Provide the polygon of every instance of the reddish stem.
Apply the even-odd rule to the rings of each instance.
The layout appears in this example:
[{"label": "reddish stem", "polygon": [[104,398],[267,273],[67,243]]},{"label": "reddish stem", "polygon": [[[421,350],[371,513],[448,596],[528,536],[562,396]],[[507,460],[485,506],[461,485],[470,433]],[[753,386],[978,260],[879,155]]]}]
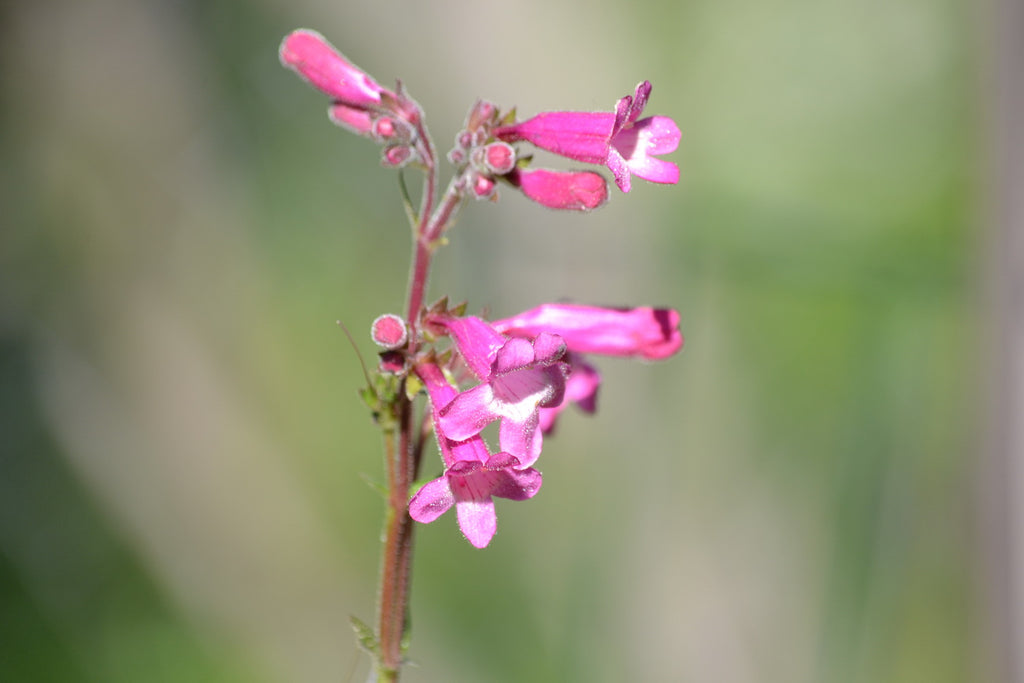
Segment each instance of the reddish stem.
[{"label": "reddish stem", "polygon": [[[403,657],[402,648],[407,615],[412,558],[414,525],[408,511],[408,492],[416,477],[425,436],[422,425],[417,428],[413,419],[412,401],[406,396],[404,381],[392,405],[394,418],[385,432],[386,472],[389,492],[380,580],[378,636],[379,654],[377,665],[378,680],[390,683],[398,682]],[[419,343],[418,317],[424,302],[433,252],[444,229],[451,219],[462,198],[460,177],[455,178],[449,186],[440,205],[434,207],[436,187],[436,153],[424,126],[417,124],[421,142],[420,148],[426,175],[418,222],[415,231],[407,310],[407,320],[410,328],[409,355],[415,354]]]},{"label": "reddish stem", "polygon": [[[397,428],[385,432],[385,445],[389,491],[380,583],[379,648],[378,675],[382,681],[397,682],[402,662],[402,645],[407,612],[412,557],[414,525],[408,513],[406,496],[414,476],[412,469],[412,448],[409,437],[412,430],[411,405],[403,392],[397,402]],[[397,449],[395,442],[396,430],[398,438]]]}]

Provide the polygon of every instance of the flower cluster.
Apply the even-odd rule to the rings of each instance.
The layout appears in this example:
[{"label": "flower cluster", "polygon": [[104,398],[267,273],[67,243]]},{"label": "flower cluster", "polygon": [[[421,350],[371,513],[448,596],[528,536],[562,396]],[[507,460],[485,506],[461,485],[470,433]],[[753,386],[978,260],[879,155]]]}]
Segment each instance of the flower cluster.
[{"label": "flower cluster", "polygon": [[[632,95],[621,97],[613,112],[549,111],[517,123],[514,110],[504,114],[493,104],[480,100],[472,106],[448,156],[459,172],[456,182],[458,191],[479,199],[495,199],[498,181],[514,186],[530,199],[552,209],[583,211],[596,209],[609,199],[604,176],[589,170],[557,170],[529,167],[531,156],[520,152],[513,143],[527,142],[540,149],[580,162],[608,167],[621,191],[630,192],[632,174],[651,182],[675,184],[680,179],[677,165],[657,157],[677,150],[681,131],[672,119],[661,115],[639,119],[651,94],[651,83],[643,80]],[[419,136],[422,112],[400,85],[394,92],[386,89],[348,61],[317,32],[301,29],[284,38],[280,51],[281,62],[305,78],[309,83],[332,98],[329,115],[333,122],[384,144],[384,164],[397,167],[426,156]]]},{"label": "flower cluster", "polygon": [[[621,192],[630,192],[632,176],[658,183],[678,183],[679,167],[658,157],[676,150],[681,134],[674,120],[661,116],[641,117],[651,94],[651,84],[644,80],[609,112],[551,111],[518,121],[515,113],[481,100],[472,105],[447,157],[456,171],[442,199],[435,203],[436,155],[420,108],[399,83],[393,91],[382,86],[338,52],[318,32],[302,29],[287,35],[279,50],[280,61],[330,98],[330,120],[383,146],[383,163],[394,168],[412,164],[427,175],[419,213],[407,206],[413,228],[414,258],[406,319],[389,313],[374,320],[371,338],[382,348],[377,378],[363,394],[380,423],[390,429],[401,423],[405,451],[399,456],[414,458],[413,466],[395,469],[391,491],[406,491],[419,464],[422,438],[414,446],[409,407],[420,386],[430,402],[429,416],[445,467],[441,476],[423,485],[408,501],[409,516],[420,522],[432,522],[454,505],[462,532],[474,547],[487,547],[497,528],[493,497],[524,500],[536,495],[543,479],[534,466],[562,411],[571,403],[593,414],[602,377],[588,359],[594,354],[660,360],[682,349],[679,313],[670,309],[639,308],[619,309],[567,304],[546,304],[508,318],[489,321],[448,307],[446,298],[429,308],[422,305],[431,258],[459,206],[468,198],[496,200],[499,183],[515,188],[533,201],[552,209],[586,211],[599,207],[609,198],[606,177],[592,170],[532,168],[528,145],[580,163],[607,167]],[[484,428],[498,422],[497,450],[493,452],[482,436]],[[391,505],[403,506],[406,498],[394,493]],[[450,349],[440,351],[435,343],[450,340]]]},{"label": "flower cluster", "polygon": [[[445,467],[443,475],[422,487],[410,500],[410,515],[419,522],[431,522],[455,504],[461,531],[475,547],[486,547],[497,528],[492,496],[521,500],[532,497],[540,487],[541,475],[532,467],[540,455],[544,435],[552,432],[557,415],[571,402],[593,413],[601,376],[584,358],[584,353],[662,360],[683,347],[677,311],[647,308],[618,309],[566,304],[546,304],[510,318],[489,322],[475,316],[455,315],[440,305],[427,313],[423,322],[438,334],[451,336],[458,360],[477,384],[461,392],[451,378],[459,368],[453,363],[444,369],[434,357],[415,363],[415,371],[427,389],[434,426]],[[492,455],[480,435],[484,427],[498,421],[499,452]]]},{"label": "flower cluster", "polygon": [[318,32],[307,29],[299,29],[286,36],[279,49],[279,57],[282,64],[293,70],[313,86],[331,98],[328,115],[334,123],[355,133],[372,139],[384,145],[382,161],[386,166],[399,167],[425,156],[419,131],[423,115],[418,104],[408,96],[401,84],[393,91],[381,86],[368,74],[351,63]]}]

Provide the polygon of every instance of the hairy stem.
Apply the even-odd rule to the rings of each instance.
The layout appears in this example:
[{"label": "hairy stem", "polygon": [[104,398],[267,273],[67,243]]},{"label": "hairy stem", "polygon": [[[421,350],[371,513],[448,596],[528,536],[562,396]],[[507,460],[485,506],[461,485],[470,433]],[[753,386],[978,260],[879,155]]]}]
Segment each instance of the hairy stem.
[{"label": "hairy stem", "polygon": [[[387,421],[384,436],[388,496],[381,566],[379,600],[377,677],[380,682],[397,683],[403,661],[403,645],[405,641],[412,560],[414,525],[408,511],[408,493],[417,473],[424,440],[424,427],[414,422],[412,400],[407,396],[404,380],[391,405],[393,419]],[[414,226],[414,240],[407,306],[407,320],[410,328],[409,355],[415,354],[419,344],[418,316],[424,302],[433,252],[437,245],[437,239],[452,217],[462,197],[457,179],[453,179],[440,204],[435,209],[436,175],[436,156],[425,127],[419,126],[422,154],[426,175],[417,225]]]},{"label": "hairy stem", "polygon": [[379,681],[397,682],[403,658],[402,648],[408,603],[414,527],[407,508],[407,492],[414,476],[412,461],[413,446],[409,438],[413,430],[412,407],[403,390],[397,400],[395,427],[385,431],[385,451],[389,492],[386,516],[379,599],[379,659],[377,664]]}]

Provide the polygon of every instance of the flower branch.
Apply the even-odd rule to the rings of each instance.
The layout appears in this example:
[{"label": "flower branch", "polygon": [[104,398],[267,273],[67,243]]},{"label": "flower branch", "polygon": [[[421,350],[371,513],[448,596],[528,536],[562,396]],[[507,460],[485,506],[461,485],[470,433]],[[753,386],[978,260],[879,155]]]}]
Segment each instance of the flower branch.
[{"label": "flower branch", "polygon": [[[459,528],[474,548],[488,547],[497,532],[495,497],[524,502],[539,493],[543,476],[534,466],[562,411],[571,403],[594,414],[602,376],[588,358],[599,354],[661,361],[679,352],[683,343],[677,311],[651,307],[617,308],[569,304],[544,304],[510,317],[491,321],[465,312],[466,305],[450,306],[447,298],[425,306],[433,255],[467,199],[498,201],[500,186],[517,190],[530,200],[551,209],[587,212],[608,202],[608,180],[595,170],[533,168],[526,143],[577,162],[607,167],[621,192],[630,192],[633,176],[664,185],[679,182],[678,166],[659,157],[676,150],[681,134],[673,119],[661,116],[640,117],[650,98],[651,84],[645,80],[607,112],[548,111],[523,120],[481,99],[471,107],[447,157],[455,170],[443,195],[438,198],[438,157],[421,108],[400,82],[389,90],[348,60],[315,31],[300,29],[286,36],[279,50],[281,62],[331,99],[327,114],[332,123],[381,145],[381,164],[391,168],[417,168],[425,174],[417,213],[400,178],[402,193],[412,228],[412,253],[405,317],[384,313],[371,326],[372,339],[382,347],[377,370],[363,394],[383,435],[387,496],[376,633],[354,620],[360,641],[375,657],[373,680],[397,681],[403,665],[415,522],[430,523],[454,507]],[[438,444],[443,472],[410,496],[412,484],[418,477],[425,443],[433,435]],[[484,440],[483,429],[498,422],[497,449]],[[426,401],[421,420],[414,419],[420,399]],[[447,339],[449,348],[436,346]]]}]

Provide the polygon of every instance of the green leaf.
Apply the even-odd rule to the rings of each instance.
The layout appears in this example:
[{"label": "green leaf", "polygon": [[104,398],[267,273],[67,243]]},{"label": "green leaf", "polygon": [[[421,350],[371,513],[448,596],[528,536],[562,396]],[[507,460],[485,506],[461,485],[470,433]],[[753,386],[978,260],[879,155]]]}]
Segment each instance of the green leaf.
[{"label": "green leaf", "polygon": [[418,230],[419,218],[412,202],[405,180],[404,172],[400,169],[398,175],[401,196],[404,209],[411,226],[414,231]]}]

